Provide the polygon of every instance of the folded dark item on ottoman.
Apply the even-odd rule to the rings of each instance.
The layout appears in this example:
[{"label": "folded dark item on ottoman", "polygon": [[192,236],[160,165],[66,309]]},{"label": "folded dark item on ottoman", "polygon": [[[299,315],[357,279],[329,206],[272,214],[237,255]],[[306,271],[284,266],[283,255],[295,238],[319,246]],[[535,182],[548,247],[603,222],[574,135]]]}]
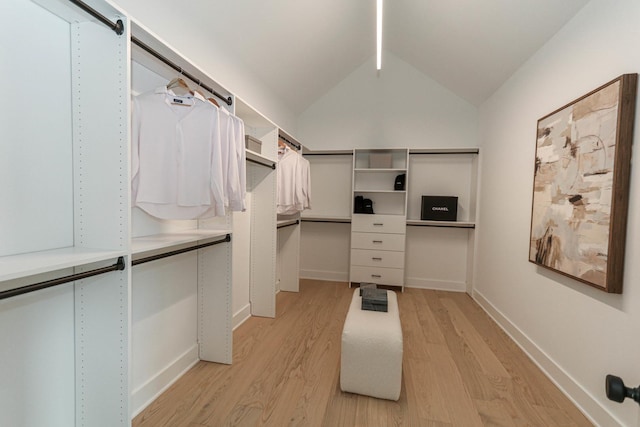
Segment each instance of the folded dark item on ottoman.
[{"label": "folded dark item on ottoman", "polygon": [[369,289],[376,289],[377,287],[378,286],[374,283],[360,283],[359,288],[359,296],[363,296],[363,290],[368,288]]},{"label": "folded dark item on ottoman", "polygon": [[366,288],[361,289],[362,299],[361,310],[387,312],[388,308],[387,291],[384,289]]}]

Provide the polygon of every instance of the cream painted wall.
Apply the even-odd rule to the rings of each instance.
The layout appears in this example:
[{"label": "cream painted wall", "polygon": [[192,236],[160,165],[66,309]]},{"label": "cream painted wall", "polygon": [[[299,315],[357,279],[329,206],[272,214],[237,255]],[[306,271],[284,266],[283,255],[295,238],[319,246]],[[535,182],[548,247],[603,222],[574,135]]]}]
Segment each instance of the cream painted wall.
[{"label": "cream painted wall", "polygon": [[[190,8],[175,4],[159,4],[152,0],[108,0],[146,27],[192,62],[208,73],[215,81],[248,103],[254,108],[289,133],[296,135],[294,113],[246,66],[238,56],[224,47],[216,44],[216,40],[202,37],[201,28],[191,24]],[[216,18],[212,17],[213,26]],[[274,59],[278,52],[274,51]]]},{"label": "cream painted wall", "polygon": [[565,277],[539,268],[528,262],[528,249],[536,124],[539,118],[624,73],[640,72],[640,34],[638,27],[640,4],[637,0],[593,0],[499,89],[480,109],[480,132],[482,163],[476,275],[474,296],[505,328],[598,425],[638,425],[639,415],[638,405],[629,401],[619,404],[606,400],[604,386],[605,374],[611,373],[621,376],[630,387],[640,382],[640,265],[640,162],[637,155],[640,133],[637,114],[633,162],[623,295],[609,295]]},{"label": "cream painted wall", "polygon": [[423,148],[432,147],[477,147],[477,109],[386,50],[383,57],[383,69],[378,73],[375,67],[375,57],[370,58],[298,117],[297,127],[299,139],[312,150],[393,147]]}]

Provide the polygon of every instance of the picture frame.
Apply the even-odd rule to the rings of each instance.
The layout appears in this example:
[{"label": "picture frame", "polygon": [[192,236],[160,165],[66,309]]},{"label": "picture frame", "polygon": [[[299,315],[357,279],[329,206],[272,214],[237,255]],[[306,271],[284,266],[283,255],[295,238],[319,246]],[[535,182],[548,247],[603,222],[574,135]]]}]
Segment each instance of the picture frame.
[{"label": "picture frame", "polygon": [[622,293],[631,161],[637,85],[637,74],[624,74],[545,116],[538,120],[537,127],[529,253],[530,262],[609,293]]}]

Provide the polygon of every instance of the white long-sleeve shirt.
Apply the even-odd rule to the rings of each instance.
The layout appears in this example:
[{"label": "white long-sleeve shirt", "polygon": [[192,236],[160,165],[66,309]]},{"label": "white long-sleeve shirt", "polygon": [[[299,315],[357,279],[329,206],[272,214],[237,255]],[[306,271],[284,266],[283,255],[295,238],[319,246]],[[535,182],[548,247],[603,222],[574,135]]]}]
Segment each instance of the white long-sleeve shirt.
[{"label": "white long-sleeve shirt", "polygon": [[309,164],[307,160],[302,158],[299,154],[287,147],[286,146],[283,153],[279,155],[279,159],[277,171],[277,213],[284,215],[294,214],[310,207],[310,179]]},{"label": "white long-sleeve shirt", "polygon": [[154,91],[142,94],[134,98],[132,127],[132,203],[155,217],[166,219],[193,219],[198,217],[225,214],[221,146],[217,111],[213,105],[193,97],[174,96],[163,86]]}]

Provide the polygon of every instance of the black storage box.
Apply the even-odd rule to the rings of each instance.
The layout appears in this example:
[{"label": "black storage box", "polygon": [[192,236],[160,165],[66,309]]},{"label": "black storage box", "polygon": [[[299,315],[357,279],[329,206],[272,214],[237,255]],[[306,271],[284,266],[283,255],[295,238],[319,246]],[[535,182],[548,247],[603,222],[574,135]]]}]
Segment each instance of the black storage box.
[{"label": "black storage box", "polygon": [[388,312],[388,306],[387,291],[384,289],[368,288],[364,288],[361,290],[362,296],[361,310],[375,311],[384,312]]},{"label": "black storage box", "polygon": [[421,220],[452,221],[457,221],[457,215],[458,197],[452,196],[426,196],[422,195],[421,216]]}]

